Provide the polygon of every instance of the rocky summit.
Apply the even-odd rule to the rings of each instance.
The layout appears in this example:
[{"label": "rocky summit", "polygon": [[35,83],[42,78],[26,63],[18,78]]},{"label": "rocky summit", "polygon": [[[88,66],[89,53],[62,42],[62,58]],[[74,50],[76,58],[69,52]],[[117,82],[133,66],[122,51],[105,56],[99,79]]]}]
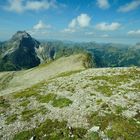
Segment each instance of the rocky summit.
[{"label": "rocky summit", "polygon": [[27,33],[24,31],[18,31],[15,35],[14,34],[10,40],[3,43],[0,48],[0,71],[9,70],[18,70],[30,68],[36,66],[40,64],[40,60],[37,56],[35,49],[38,48],[40,43],[34,39]]}]

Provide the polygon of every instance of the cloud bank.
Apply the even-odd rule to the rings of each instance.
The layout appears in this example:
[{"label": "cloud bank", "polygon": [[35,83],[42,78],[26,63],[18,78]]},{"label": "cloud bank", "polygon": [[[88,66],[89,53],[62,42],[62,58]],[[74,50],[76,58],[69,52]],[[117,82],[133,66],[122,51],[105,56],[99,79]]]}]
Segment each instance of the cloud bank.
[{"label": "cloud bank", "polygon": [[133,1],[122,6],[117,10],[120,12],[127,12],[137,9],[140,5],[140,0],[136,0],[134,1]]},{"label": "cloud bank", "polygon": [[118,29],[121,25],[121,24],[117,22],[113,22],[110,24],[105,22],[101,22],[103,23],[100,23],[96,25],[96,29],[103,31],[114,31]]},{"label": "cloud bank", "polygon": [[18,13],[22,13],[22,12],[30,10],[31,12],[31,10],[34,11],[42,10],[46,10],[50,8],[54,8],[57,7],[56,1],[54,0],[39,0],[41,1],[33,0],[35,1],[27,0],[29,1],[23,0],[8,0],[8,4],[5,6],[4,7],[5,10],[14,12]]},{"label": "cloud bank", "polygon": [[140,29],[138,30],[132,30],[128,32],[128,35],[140,35]]},{"label": "cloud bank", "polygon": [[107,9],[111,6],[110,5],[108,0],[97,0],[97,4],[99,8],[103,9]]}]

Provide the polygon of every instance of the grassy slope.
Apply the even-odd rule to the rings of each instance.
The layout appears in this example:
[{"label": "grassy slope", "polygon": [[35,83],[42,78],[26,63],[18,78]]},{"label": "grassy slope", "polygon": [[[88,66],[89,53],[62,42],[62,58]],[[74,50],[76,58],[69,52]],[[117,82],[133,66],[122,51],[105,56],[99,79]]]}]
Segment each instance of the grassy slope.
[{"label": "grassy slope", "polygon": [[[78,70],[85,69],[84,64],[83,66],[85,59],[86,61],[86,55],[82,54],[76,54],[78,55],[74,55],[67,57],[63,57],[52,62],[48,64],[41,65],[38,67],[33,68],[28,70],[25,70],[17,72],[6,72],[0,73],[0,82],[1,80],[0,89],[0,95],[6,94],[24,89],[32,86],[33,85],[38,83],[44,80],[48,80],[48,79],[53,77],[63,72],[73,71]],[[10,76],[13,75],[12,77]],[[3,79],[5,80],[2,80]]]}]

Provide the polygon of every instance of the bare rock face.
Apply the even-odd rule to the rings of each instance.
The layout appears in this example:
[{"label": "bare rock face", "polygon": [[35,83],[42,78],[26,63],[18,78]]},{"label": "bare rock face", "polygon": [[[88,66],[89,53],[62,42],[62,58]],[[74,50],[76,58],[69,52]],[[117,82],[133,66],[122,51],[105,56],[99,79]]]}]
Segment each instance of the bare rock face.
[{"label": "bare rock face", "polygon": [[35,50],[35,48],[38,48],[40,43],[36,40],[31,37],[27,32],[23,31],[19,31],[14,35],[13,35],[11,39],[3,44],[1,48],[0,49],[0,71],[11,70],[19,70],[24,69],[31,68],[40,64],[40,60],[37,56]]}]

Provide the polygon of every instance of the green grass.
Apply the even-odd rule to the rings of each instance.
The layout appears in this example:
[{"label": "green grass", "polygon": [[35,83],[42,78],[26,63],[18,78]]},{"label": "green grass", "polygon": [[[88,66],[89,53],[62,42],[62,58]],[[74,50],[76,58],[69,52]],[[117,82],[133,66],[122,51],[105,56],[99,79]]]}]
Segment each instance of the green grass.
[{"label": "green grass", "polygon": [[70,75],[78,73],[84,70],[74,70],[76,71],[63,72],[57,75],[55,78],[62,77],[70,76]]},{"label": "green grass", "polygon": [[103,102],[102,99],[98,99],[97,101],[96,99],[96,104],[98,105],[102,103]]},{"label": "green grass", "polygon": [[6,109],[6,108],[10,107],[10,105],[8,101],[9,100],[7,100],[2,96],[0,96],[0,108]]},{"label": "green grass", "polygon": [[73,93],[75,92],[75,85],[66,85],[65,87],[61,87],[60,89],[65,89],[63,90],[69,91]]},{"label": "green grass", "polygon": [[7,125],[8,125],[16,121],[17,119],[17,114],[14,114],[6,118],[6,120],[5,120]]},{"label": "green grass", "polygon": [[30,121],[35,114],[39,113],[39,110],[34,109],[30,110],[26,109],[21,113],[22,119],[24,121]]},{"label": "green grass", "polygon": [[41,103],[47,103],[51,101],[52,101],[52,105],[55,107],[59,107],[62,108],[70,105],[71,103],[72,105],[72,101],[66,98],[57,98],[59,99],[55,98],[58,96],[56,94],[50,93],[46,95],[40,95],[36,96],[36,99]]},{"label": "green grass", "polygon": [[140,138],[139,132],[140,128],[140,125],[136,124],[134,121],[130,120],[124,119],[120,117],[121,118],[118,118],[114,121],[112,123],[112,129],[108,130],[107,131],[106,133],[110,139],[118,139],[120,138],[128,140],[139,140]]},{"label": "green grass", "polygon": [[58,107],[62,108],[70,105],[71,103],[72,105],[72,101],[70,99],[64,98],[60,98],[58,99],[54,99],[52,103],[52,104],[54,107]]},{"label": "green grass", "polygon": [[47,102],[51,101],[55,99],[57,95],[52,93],[50,93],[46,95],[40,95],[40,93],[37,97],[36,95],[36,98],[40,103],[49,103]]},{"label": "green grass", "polygon": [[[132,80],[134,80],[138,79],[139,75],[139,71],[133,68],[131,69],[130,69],[127,71],[121,71],[121,74],[119,75],[115,75],[103,76],[99,76],[91,77],[90,80],[100,81],[104,81],[105,83],[102,85],[97,84],[96,91],[101,93],[107,96],[111,96],[112,95],[114,90],[116,90],[116,87],[117,89],[120,85],[128,83]],[[140,83],[137,83],[133,85],[131,89],[128,86],[128,89],[121,89],[123,90],[123,94],[127,93],[129,91],[140,91]]]},{"label": "green grass", "polygon": [[102,110],[106,110],[107,109],[108,110],[109,109],[109,105],[108,104],[104,102],[104,103],[101,104],[101,108]]},{"label": "green grass", "polygon": [[118,114],[120,114],[125,110],[127,109],[121,106],[116,106],[115,108],[115,112]]},{"label": "green grass", "polygon": [[91,132],[87,134],[86,139],[87,140],[101,140],[101,139],[98,133],[96,132]]},{"label": "green grass", "polygon": [[115,87],[116,87],[122,84],[123,83],[129,82],[131,80],[135,80],[138,75],[139,77],[139,71],[133,69],[131,70],[130,70],[126,72],[127,71],[121,72],[121,74],[120,75],[116,75],[106,76],[99,76],[91,77],[90,80],[102,80],[107,82]]},{"label": "green grass", "polygon": [[140,82],[134,84],[133,83],[132,88],[134,88],[134,91],[138,91],[139,93],[140,89]]},{"label": "green grass", "polygon": [[113,94],[113,90],[112,86],[110,86],[105,84],[102,86],[98,85],[98,87],[96,87],[96,91],[101,93],[102,94],[106,95],[107,96],[111,96]]},{"label": "green grass", "polygon": [[[128,119],[123,117],[119,115],[111,114],[107,114],[104,116],[100,116],[99,117],[98,112],[94,112],[94,113],[87,117],[88,121],[91,126],[94,126],[95,125],[100,127],[101,131],[104,131],[107,136],[111,139],[115,140],[121,138],[121,139],[132,140],[132,139],[136,140],[140,139],[139,131],[140,129],[140,124],[138,124],[134,121],[132,119]],[[110,124],[112,128],[109,130],[106,129]]]},{"label": "green grass", "polygon": [[[28,140],[33,136],[35,136],[37,140],[68,140],[72,139],[73,140],[77,140],[83,138],[84,138],[84,137],[87,132],[87,130],[83,128],[73,128],[70,130],[67,125],[67,122],[65,121],[61,121],[61,122],[57,120],[53,120],[47,119],[46,121],[42,123],[37,127],[34,129],[32,129],[30,130],[17,133],[14,137],[13,140]],[[72,138],[69,137],[69,134],[72,133],[74,137]]]},{"label": "green grass", "polygon": [[30,88],[31,89],[27,89],[25,90],[14,94],[13,96],[15,99],[18,98],[26,98],[37,95],[38,93],[39,92],[35,90]]},{"label": "green grass", "polygon": [[[35,132],[37,136],[37,138],[39,138],[43,136],[45,133],[46,135],[47,136],[43,139],[54,139],[54,140],[58,138],[59,139],[63,137],[63,136],[67,137],[68,135],[67,123],[64,121],[60,122],[57,120],[51,121],[53,120],[47,119],[44,123],[40,124],[40,125],[35,131]],[[60,133],[65,132],[62,134]]]},{"label": "green grass", "polygon": [[40,108],[34,109],[27,109],[27,108],[23,111],[21,112],[21,116],[23,121],[30,121],[34,116],[35,115],[39,113],[41,113],[43,116],[48,110],[43,106],[38,107]]},{"label": "green grass", "polygon": [[23,131],[19,133],[14,136],[13,140],[28,140],[33,136],[31,131]]},{"label": "green grass", "polygon": [[27,88],[27,89],[13,94],[13,96],[15,99],[20,98],[27,98],[33,96],[37,96],[39,92],[39,89],[44,86],[44,84],[46,83],[42,82],[40,83],[39,83],[29,88]]},{"label": "green grass", "polygon": [[38,112],[42,114],[42,115],[46,114],[47,111],[48,113],[48,109],[45,108],[47,107],[41,106],[38,108]]},{"label": "green grass", "polygon": [[114,75],[112,76],[100,76],[92,77],[91,80],[102,80],[108,82],[110,84],[114,85],[116,87],[120,85],[122,81],[123,82],[127,82],[129,78],[127,75]]},{"label": "green grass", "polygon": [[22,102],[21,101],[20,106],[27,107],[30,102],[29,100],[26,100]]}]

